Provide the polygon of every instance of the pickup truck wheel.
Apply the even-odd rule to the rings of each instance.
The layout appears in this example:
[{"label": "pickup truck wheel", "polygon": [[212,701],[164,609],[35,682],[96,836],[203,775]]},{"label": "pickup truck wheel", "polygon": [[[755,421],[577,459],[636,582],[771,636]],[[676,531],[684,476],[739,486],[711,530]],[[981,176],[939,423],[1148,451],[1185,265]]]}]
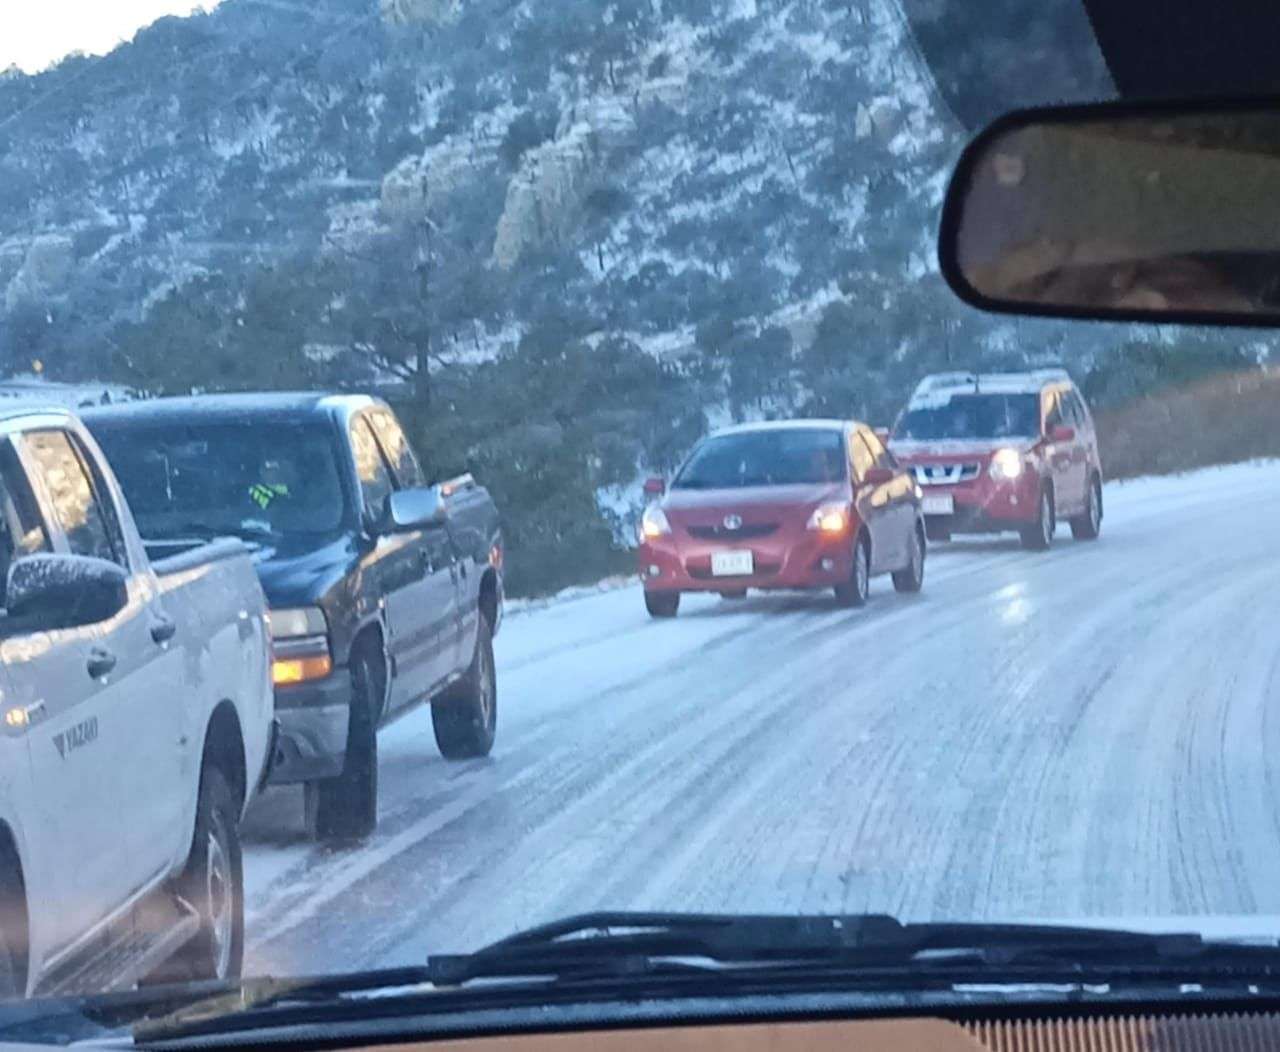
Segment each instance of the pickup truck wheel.
[{"label": "pickup truck wheel", "polygon": [[375,831],[377,822],[378,766],[376,711],[380,709],[380,685],[383,681],[374,658],[367,652],[360,652],[352,661],[353,694],[343,772],[338,777],[305,784],[308,823],[316,839],[329,844],[342,844],[365,839]]},{"label": "pickup truck wheel", "polygon": [[925,545],[918,529],[913,529],[909,543],[909,557],[907,566],[891,575],[895,589],[901,593],[917,593],[921,591],[924,579]]},{"label": "pickup truck wheel", "polygon": [[458,683],[441,694],[432,704],[432,716],[435,739],[444,758],[455,760],[483,757],[491,751],[496,731],[496,680],[490,627],[486,617],[479,617],[475,650],[468,671]]},{"label": "pickup truck wheel", "polygon": [[20,988],[18,973],[13,953],[9,945],[9,938],[7,932],[0,928],[0,1001],[17,999],[23,996],[23,992]]},{"label": "pickup truck wheel", "polygon": [[145,980],[149,984],[190,981],[235,979],[240,976],[243,962],[244,930],[242,853],[235,802],[228,781],[219,769],[207,763],[202,774],[191,853],[176,886],[177,895],[196,911],[201,922],[198,932],[178,953]]}]

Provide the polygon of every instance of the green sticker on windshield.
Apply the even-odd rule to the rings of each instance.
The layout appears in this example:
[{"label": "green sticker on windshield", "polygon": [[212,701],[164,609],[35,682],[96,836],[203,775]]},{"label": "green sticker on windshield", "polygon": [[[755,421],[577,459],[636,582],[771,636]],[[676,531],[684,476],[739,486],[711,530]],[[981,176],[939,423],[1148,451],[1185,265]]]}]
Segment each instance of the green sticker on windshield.
[{"label": "green sticker on windshield", "polygon": [[249,497],[264,510],[279,496],[289,496],[289,486],[282,484],[274,484],[256,483],[249,487]]}]

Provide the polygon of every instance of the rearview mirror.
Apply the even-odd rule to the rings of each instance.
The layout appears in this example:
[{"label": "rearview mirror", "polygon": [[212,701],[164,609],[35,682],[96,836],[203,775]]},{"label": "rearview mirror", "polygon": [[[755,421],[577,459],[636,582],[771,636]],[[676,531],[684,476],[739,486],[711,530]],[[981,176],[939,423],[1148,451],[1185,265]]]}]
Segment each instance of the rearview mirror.
[{"label": "rearview mirror", "polygon": [[884,485],[892,481],[895,477],[895,473],[892,469],[885,467],[875,466],[868,469],[865,473],[863,479],[863,484],[869,486],[879,486]]},{"label": "rearview mirror", "polygon": [[1024,111],[1007,115],[969,145],[956,168],[944,208],[939,248],[942,274],[961,299],[984,309],[1021,314],[1195,324],[1275,325],[1280,317],[1280,106],[1260,102],[1109,104]]},{"label": "rearview mirror", "polygon": [[442,525],[446,522],[448,515],[447,506],[438,486],[393,491],[387,498],[384,527],[387,532],[397,532]]},{"label": "rearview mirror", "polygon": [[19,558],[9,568],[6,584],[5,605],[8,616],[43,629],[69,628],[95,624],[108,620],[122,610],[128,603],[127,573],[123,568],[110,561],[84,556],[61,554],[37,554]]}]

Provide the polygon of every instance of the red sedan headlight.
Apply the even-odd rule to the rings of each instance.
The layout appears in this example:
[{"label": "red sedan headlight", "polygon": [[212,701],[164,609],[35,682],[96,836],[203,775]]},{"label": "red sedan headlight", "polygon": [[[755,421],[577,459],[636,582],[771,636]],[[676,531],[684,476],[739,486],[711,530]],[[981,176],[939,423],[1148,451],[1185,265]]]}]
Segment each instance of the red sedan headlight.
[{"label": "red sedan headlight", "polygon": [[849,516],[846,507],[841,504],[825,504],[815,509],[807,524],[807,529],[831,535],[838,535],[847,532],[849,525]]}]

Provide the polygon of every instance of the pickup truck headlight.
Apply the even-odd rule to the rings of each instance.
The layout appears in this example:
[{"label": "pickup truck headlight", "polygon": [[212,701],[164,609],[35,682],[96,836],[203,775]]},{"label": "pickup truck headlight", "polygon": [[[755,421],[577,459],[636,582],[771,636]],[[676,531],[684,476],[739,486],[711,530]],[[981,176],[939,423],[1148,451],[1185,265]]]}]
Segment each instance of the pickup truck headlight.
[{"label": "pickup truck headlight", "polygon": [[268,613],[272,642],[272,679],[275,686],[296,684],[324,678],[332,672],[332,661],[327,632],[327,623],[323,611],[317,607],[274,609]]},{"label": "pickup truck headlight", "polygon": [[1022,473],[1024,468],[1023,457],[1016,449],[1004,448],[996,451],[992,456],[989,468],[989,473],[992,478],[998,480],[1012,480],[1018,478]]}]

